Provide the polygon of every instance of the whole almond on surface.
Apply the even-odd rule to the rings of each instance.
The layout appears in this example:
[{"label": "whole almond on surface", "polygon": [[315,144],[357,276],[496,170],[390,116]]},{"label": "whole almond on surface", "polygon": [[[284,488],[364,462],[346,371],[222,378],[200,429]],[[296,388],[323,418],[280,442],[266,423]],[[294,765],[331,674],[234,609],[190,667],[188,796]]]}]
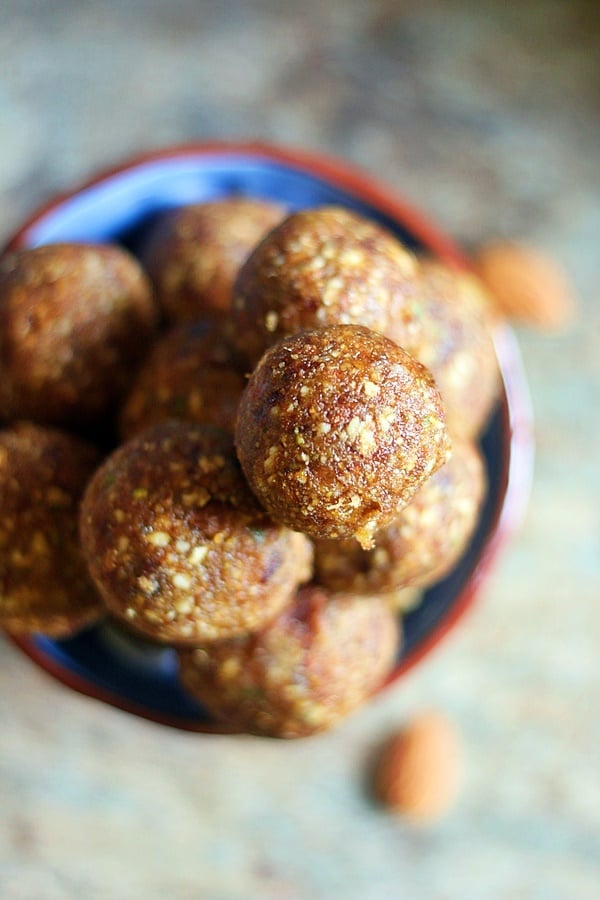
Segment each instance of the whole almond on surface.
[{"label": "whole almond on surface", "polygon": [[476,270],[498,312],[507,318],[546,331],[561,331],[575,318],[576,306],[574,292],[566,273],[558,262],[541,251],[514,242],[494,242],[480,247],[475,262]]},{"label": "whole almond on surface", "polygon": [[441,817],[449,808],[458,792],[462,766],[462,753],[460,737],[452,724],[441,714],[432,712],[418,715],[402,729],[390,736],[383,748],[375,778],[375,789],[378,799],[393,812],[399,813],[418,823],[431,823]]}]

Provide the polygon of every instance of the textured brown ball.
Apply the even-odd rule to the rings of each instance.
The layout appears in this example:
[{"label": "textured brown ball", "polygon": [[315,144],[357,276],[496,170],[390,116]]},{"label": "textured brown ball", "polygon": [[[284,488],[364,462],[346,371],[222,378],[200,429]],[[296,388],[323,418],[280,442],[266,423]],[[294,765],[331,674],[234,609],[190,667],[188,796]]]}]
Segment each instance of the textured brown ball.
[{"label": "textured brown ball", "polygon": [[265,350],[282,338],[299,332],[334,324],[359,324],[383,333],[389,328],[391,315],[409,334],[417,324],[417,266],[413,255],[395,238],[381,227],[357,214],[336,206],[295,212],[275,229],[251,254],[241,269],[234,288],[233,316],[234,338],[238,340],[240,353],[245,353],[251,365],[255,365]]},{"label": "textured brown ball", "polygon": [[129,385],[132,372],[145,353],[156,329],[157,315],[149,283],[134,258],[115,246],[94,246],[78,244],[56,244],[10,253],[0,261],[0,416],[10,421],[25,418],[45,423],[78,425],[93,420],[107,411]]},{"label": "textured brown ball", "polygon": [[252,490],[275,520],[314,537],[356,537],[363,546],[370,546],[374,532],[390,522],[408,502],[421,485],[447,458],[449,447],[440,398],[430,373],[390,340],[361,326],[340,325],[291,336],[268,351],[251,377],[241,400],[236,429],[236,445],[239,459]]},{"label": "textured brown ball", "polygon": [[459,787],[462,765],[462,750],[459,736],[450,722],[440,714],[428,713],[417,716],[400,731],[390,737],[383,748],[375,778],[375,789],[378,799],[392,811],[402,814],[416,823],[424,824],[434,822],[446,813],[456,796]]},{"label": "textured brown ball", "polygon": [[475,529],[486,489],[486,476],[480,450],[472,443],[454,441],[451,458],[421,486],[410,502],[393,522],[375,535],[375,547],[365,551],[354,541],[316,541],[315,546],[315,572],[317,581],[332,590],[351,591],[358,594],[387,593],[410,586],[426,588],[447,574],[463,553]]},{"label": "textured brown ball", "polygon": [[397,619],[382,600],[371,597],[368,601],[349,596],[331,595],[313,585],[299,590],[296,601],[262,631],[244,638],[226,641],[180,653],[181,675],[185,687],[214,715],[236,729],[264,735],[289,738],[310,735],[331,728],[361,704],[381,683],[391,669],[398,649],[399,633]]},{"label": "textured brown ball", "polygon": [[0,432],[0,625],[13,632],[23,633],[38,632],[57,638],[67,637],[100,618],[105,610],[90,578],[80,550],[78,535],[79,502],[85,486],[100,460],[96,449],[63,432],[24,423]]},{"label": "textured brown ball", "polygon": [[261,627],[278,613],[312,572],[312,549],[306,537],[272,524],[247,488],[235,457],[231,436],[211,427],[170,420],[142,433],[113,453],[98,471],[85,492],[81,513],[82,546],[92,575],[111,612],[146,635],[163,641],[195,643],[237,635]]},{"label": "textured brown ball", "polygon": [[172,322],[192,321],[208,310],[228,310],[231,305],[232,286],[239,269],[252,249],[285,216],[284,208],[276,203],[241,197],[185,206],[166,214],[159,222],[142,250],[142,258],[155,287],[159,301],[166,316]]},{"label": "textured brown ball", "polygon": [[193,323],[176,327],[157,343],[142,366],[121,412],[120,429],[122,437],[126,439],[152,425],[170,418],[213,424],[233,433],[239,400],[246,383],[243,375],[236,370],[232,353],[223,336],[223,325],[220,316],[207,315]]},{"label": "textured brown ball", "polygon": [[477,437],[485,425],[498,394],[500,382],[499,370],[492,337],[492,322],[487,301],[477,280],[468,273],[452,269],[432,259],[422,259],[420,265],[420,308],[419,327],[408,336],[404,327],[394,328],[387,333],[430,370],[434,377],[444,404],[447,425],[451,435],[468,439]]}]

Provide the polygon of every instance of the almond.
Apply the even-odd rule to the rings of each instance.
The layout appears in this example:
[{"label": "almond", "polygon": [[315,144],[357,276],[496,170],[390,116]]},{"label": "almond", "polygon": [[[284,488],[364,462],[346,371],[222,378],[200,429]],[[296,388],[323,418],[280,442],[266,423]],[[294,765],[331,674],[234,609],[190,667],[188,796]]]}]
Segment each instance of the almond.
[{"label": "almond", "polygon": [[402,814],[417,823],[431,823],[438,819],[448,810],[458,791],[462,766],[462,753],[460,737],[454,727],[444,716],[434,712],[418,715],[401,730],[391,735],[385,743],[376,772],[375,788],[378,799],[390,810]]},{"label": "almond", "polygon": [[481,247],[475,262],[476,270],[499,313],[509,319],[521,322],[539,330],[556,332],[565,329],[575,317],[576,303],[573,289],[566,273],[559,263],[544,253],[527,246],[510,242],[494,242]]}]

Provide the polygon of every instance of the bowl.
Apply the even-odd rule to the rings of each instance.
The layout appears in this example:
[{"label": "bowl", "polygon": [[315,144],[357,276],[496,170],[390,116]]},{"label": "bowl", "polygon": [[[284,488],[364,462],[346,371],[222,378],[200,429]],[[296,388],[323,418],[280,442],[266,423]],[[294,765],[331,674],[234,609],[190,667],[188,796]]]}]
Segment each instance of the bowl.
[{"label": "bowl", "polygon": [[[59,241],[118,242],[134,252],[154,218],[169,207],[237,194],[282,201],[292,209],[327,204],[340,204],[383,224],[413,249],[429,251],[448,264],[468,269],[468,261],[452,241],[387,186],[343,162],[307,152],[252,143],[209,143],[165,149],[132,159],[55,198],[32,215],[7,244],[10,251]],[[501,395],[481,442],[487,470],[489,488],[476,530],[464,555],[448,576],[427,591],[421,604],[403,617],[405,642],[385,688],[427,656],[470,607],[498,557],[498,553],[520,521],[528,496],[533,457],[532,424],[528,391],[516,343],[510,329],[502,327],[495,337],[502,379]],[[62,642],[39,636],[10,638],[35,664],[72,689],[129,712],[165,724],[196,731],[225,731],[178,685],[176,652],[132,637],[119,627],[107,622]]]}]

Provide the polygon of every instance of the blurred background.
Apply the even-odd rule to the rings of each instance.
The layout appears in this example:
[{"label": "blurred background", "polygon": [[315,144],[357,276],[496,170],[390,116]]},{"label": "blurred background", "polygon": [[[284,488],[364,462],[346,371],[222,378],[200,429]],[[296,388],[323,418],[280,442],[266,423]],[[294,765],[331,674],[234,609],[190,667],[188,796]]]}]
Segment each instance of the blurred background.
[{"label": "blurred background", "polygon": [[[519,331],[536,414],[537,463],[531,503],[523,526],[471,616],[430,660],[331,735],[294,743],[196,736],[161,728],[70,693],[44,676],[3,640],[0,651],[0,895],[5,900],[88,898],[268,898],[595,898],[600,896],[600,683],[599,359],[600,315],[600,8],[596,0],[540,0],[535,3],[324,0],[265,0],[198,2],[191,0],[4,0],[0,6],[0,241],[40,202],[129,154],[182,141],[216,138],[260,139],[337,154],[385,180],[469,249],[498,236],[521,239],[538,246],[566,265],[580,298],[580,318],[567,333],[554,337]],[[445,822],[417,831],[376,809],[365,790],[364,775],[373,746],[411,712],[432,707],[447,712],[464,734],[467,762],[461,799]]]}]

